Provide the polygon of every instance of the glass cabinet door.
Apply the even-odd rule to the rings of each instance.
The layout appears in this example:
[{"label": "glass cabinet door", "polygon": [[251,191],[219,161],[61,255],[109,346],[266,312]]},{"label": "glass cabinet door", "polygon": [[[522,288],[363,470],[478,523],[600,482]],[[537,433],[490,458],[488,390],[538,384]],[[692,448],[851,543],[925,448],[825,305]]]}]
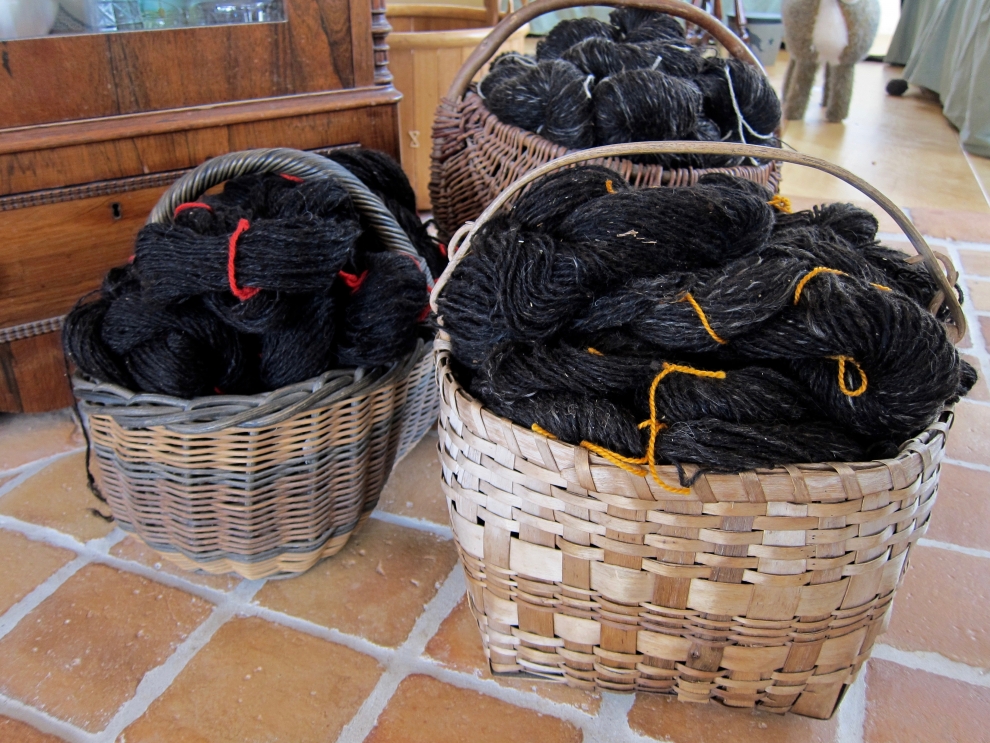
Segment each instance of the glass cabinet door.
[{"label": "glass cabinet door", "polygon": [[0,40],[37,37],[52,34],[96,33],[249,23],[277,22],[285,19],[283,0],[0,0]]}]

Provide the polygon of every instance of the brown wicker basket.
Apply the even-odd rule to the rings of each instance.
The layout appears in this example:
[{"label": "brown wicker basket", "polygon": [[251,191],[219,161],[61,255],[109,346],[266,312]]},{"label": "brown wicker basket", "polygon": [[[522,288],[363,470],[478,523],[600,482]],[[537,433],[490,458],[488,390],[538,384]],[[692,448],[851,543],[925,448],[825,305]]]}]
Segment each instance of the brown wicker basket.
[{"label": "brown wicker basket", "polygon": [[[940,464],[953,415],[950,407],[925,431],[903,445],[897,458],[873,462],[797,464],[730,475],[702,475],[686,493],[621,469],[584,448],[555,441],[490,413],[452,375],[448,336],[440,332],[436,369],[441,390],[440,457],[451,522],[467,579],[469,599],[493,673],[527,674],[577,687],[676,694],[679,699],[829,718],[888,623],[891,602],[913,543],[925,534],[937,491]],[[451,245],[452,263],[434,290],[434,300],[469,248],[474,232],[527,183],[555,168],[611,153],[727,150],[724,145],[663,143],[592,150],[555,161],[514,184],[470,227],[462,228]],[[850,173],[817,159],[789,152],[778,155],[784,161],[817,167],[838,176],[870,195],[897,221],[939,280],[954,323],[948,329],[957,342],[966,328],[955,292],[920,234],[890,201]],[[658,467],[665,483],[678,483],[675,467]],[[760,148],[736,145],[730,151],[765,156]]]},{"label": "brown wicker basket", "polygon": [[[429,345],[420,343],[412,355],[384,370],[338,369],[298,384],[254,396],[213,396],[188,400],[131,391],[76,375],[72,383],[91,437],[97,479],[118,524],[180,567],[218,573],[235,572],[249,579],[302,572],[341,549],[374,508],[395,460],[411,448],[436,420],[438,400]],[[177,204],[196,198],[213,185],[246,172],[276,172],[308,178],[334,176],[343,182],[358,209],[369,218],[391,249],[418,254],[385,208],[357,179],[324,157],[292,150],[258,150],[217,157],[176,182],[162,198],[148,221],[167,220]]]},{"label": "brown wicker basket", "polygon": [[[689,3],[678,0],[536,0],[504,18],[465,62],[437,110],[434,123],[430,191],[433,213],[441,238],[446,240],[464,223],[477,217],[494,198],[516,180],[531,170],[571,151],[529,131],[502,123],[487,108],[479,95],[468,88],[473,78],[513,32],[536,17],[558,9],[588,5],[620,5],[660,10],[685,19],[710,33],[732,55],[763,70],[748,47],[718,20]],[[780,168],[775,158],[757,165],[706,169],[681,168],[666,169],[662,166],[636,164],[626,159],[603,158],[600,163],[619,172],[635,187],[692,185],[706,172],[725,172],[747,178],[776,190],[780,179]]]}]

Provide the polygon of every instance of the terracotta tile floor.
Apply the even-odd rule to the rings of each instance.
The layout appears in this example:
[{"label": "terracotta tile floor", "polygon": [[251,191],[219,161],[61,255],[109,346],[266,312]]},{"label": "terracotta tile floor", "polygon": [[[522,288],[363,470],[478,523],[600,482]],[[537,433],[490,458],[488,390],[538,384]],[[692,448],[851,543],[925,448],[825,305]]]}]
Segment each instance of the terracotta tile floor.
[{"label": "terracotta tile floor", "polygon": [[[92,512],[101,505],[86,490],[82,469],[82,440],[67,411],[35,416],[0,416],[0,743],[67,740],[76,743],[315,741],[541,741],[672,741],[676,743],[979,743],[990,739],[990,393],[984,381],[959,408],[931,529],[917,547],[886,634],[834,719],[825,722],[685,704],[663,697],[591,693],[519,679],[491,679],[463,596],[464,584],[446,521],[433,433],[398,464],[373,520],[338,556],[293,580],[248,581],[226,576],[191,575],[176,568]],[[990,161],[963,155],[956,135],[934,104],[915,95],[888,99],[882,87],[896,72],[874,63],[858,67],[852,114],[844,125],[824,123],[815,105],[805,121],[788,125],[784,137],[793,147],[831,159],[865,177],[909,211],[935,248],[950,255],[961,270],[971,330],[962,346],[986,379],[990,369]],[[839,199],[866,202],[841,182],[786,165],[783,190],[799,206]],[[881,228],[890,244],[911,250],[886,217]],[[779,81],[783,64],[770,71]]]}]

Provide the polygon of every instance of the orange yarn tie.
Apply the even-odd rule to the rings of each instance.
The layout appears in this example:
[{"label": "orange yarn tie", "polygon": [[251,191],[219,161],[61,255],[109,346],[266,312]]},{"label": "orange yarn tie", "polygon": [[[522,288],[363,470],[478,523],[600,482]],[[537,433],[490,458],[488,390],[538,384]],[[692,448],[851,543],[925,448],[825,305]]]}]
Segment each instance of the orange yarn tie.
[{"label": "orange yarn tie", "polygon": [[606,191],[610,194],[616,193],[613,183],[612,179],[607,179],[605,183]]},{"label": "orange yarn tie", "polygon": [[689,291],[680,301],[688,301],[697,313],[702,324],[710,336],[718,343],[724,345],[728,342],[715,333],[699,303],[695,299]]},{"label": "orange yarn tie", "polygon": [[249,221],[241,218],[234,232],[229,239],[228,266],[228,282],[232,293],[241,301],[246,301],[254,297],[261,291],[260,288],[248,287],[239,287],[236,282],[235,265],[237,246],[238,241],[241,235],[249,229],[250,225]]},{"label": "orange yarn tie", "polygon": [[772,207],[784,213],[788,214],[792,213],[792,204],[788,198],[777,193],[771,200],[766,203]]},{"label": "orange yarn tie", "polygon": [[891,288],[884,285],[879,284],[870,282],[872,283],[869,284],[879,290],[886,291],[888,292],[893,290]]},{"label": "orange yarn tie", "polygon": [[842,271],[822,266],[819,266],[808,272],[799,282],[796,288],[793,303],[797,305],[803,290],[807,283],[814,277],[823,273],[829,273],[837,275],[847,275]]},{"label": "orange yarn tie", "polygon": [[[654,455],[657,435],[668,426],[658,420],[656,406],[656,391],[660,383],[665,377],[674,372],[690,374],[695,376],[718,379],[725,379],[726,375],[724,371],[714,371],[700,370],[688,366],[672,364],[665,362],[662,369],[653,380],[650,390],[650,419],[639,424],[640,429],[649,428],[650,434],[646,455],[642,457],[627,457],[587,441],[581,441],[581,446],[602,457],[614,465],[626,471],[641,477],[646,477],[648,473],[663,490],[676,494],[685,495],[691,494],[690,488],[671,486],[664,482],[660,477]],[[648,471],[642,470],[642,465],[647,465]],[[538,430],[535,423],[532,430]]]},{"label": "orange yarn tie", "polygon": [[592,347],[588,347],[587,352],[593,355],[600,356],[604,356],[604,354],[600,351]]},{"label": "orange yarn tie", "polygon": [[[857,397],[863,394],[867,390],[868,384],[867,376],[860,365],[851,357],[843,355],[828,357],[838,362],[838,377],[839,387],[842,393],[849,397]],[[850,390],[847,386],[845,381],[846,363],[851,363],[856,369],[861,379],[861,384],[856,390]]]},{"label": "orange yarn tie", "polygon": [[556,440],[559,438],[540,426],[536,423],[531,424],[531,430],[552,440]]}]

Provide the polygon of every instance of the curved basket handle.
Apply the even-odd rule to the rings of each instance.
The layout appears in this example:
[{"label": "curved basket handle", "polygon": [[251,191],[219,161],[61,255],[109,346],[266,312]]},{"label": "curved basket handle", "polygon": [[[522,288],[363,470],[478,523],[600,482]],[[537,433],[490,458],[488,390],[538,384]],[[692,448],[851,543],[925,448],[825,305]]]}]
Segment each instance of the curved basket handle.
[{"label": "curved basket handle", "polygon": [[867,182],[845,169],[822,159],[801,153],[763,146],[724,143],[671,141],[667,142],[640,142],[597,147],[565,155],[529,172],[506,188],[485,210],[475,222],[462,225],[448,245],[449,264],[437,282],[431,295],[431,307],[438,313],[437,298],[457,265],[470,250],[470,242],[478,230],[509,200],[531,182],[555,170],[585,161],[642,154],[716,154],[771,159],[814,168],[830,174],[851,185],[872,199],[896,222],[923,260],[931,275],[935,277],[951,316],[950,336],[957,345],[966,334],[966,321],[953,284],[941,269],[938,259],[916,227],[892,201]]},{"label": "curved basket handle", "polygon": [[664,12],[700,26],[724,46],[729,53],[763,71],[762,65],[740,38],[713,16],[682,0],[536,0],[505,17],[476,48],[464,63],[452,83],[447,94],[448,100],[456,101],[463,97],[472,79],[514,32],[533,19],[546,13],[571,7],[595,6],[631,7]]},{"label": "curved basket handle", "polygon": [[266,148],[224,154],[206,161],[174,182],[161,197],[151,213],[146,224],[171,222],[175,208],[180,204],[196,199],[209,189],[233,177],[250,173],[277,173],[306,178],[336,178],[348,192],[357,209],[365,216],[390,250],[410,255],[427,278],[428,285],[432,286],[433,278],[426,263],[405,232],[379,198],[369,190],[365,184],[344,167],[326,157],[314,153],[286,148]]}]

